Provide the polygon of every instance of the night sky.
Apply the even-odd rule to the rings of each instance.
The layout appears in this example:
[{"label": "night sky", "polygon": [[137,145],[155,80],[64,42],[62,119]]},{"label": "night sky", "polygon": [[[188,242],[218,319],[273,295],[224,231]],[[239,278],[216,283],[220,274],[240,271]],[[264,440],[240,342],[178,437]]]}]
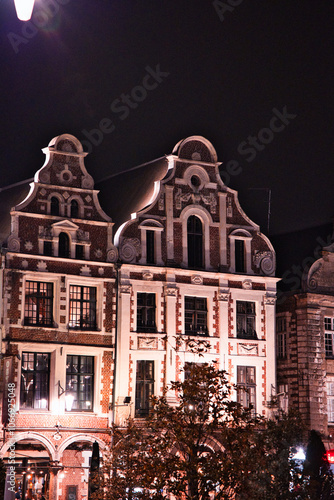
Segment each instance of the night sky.
[{"label": "night sky", "polygon": [[[17,20],[13,0],[2,0],[0,4],[1,34],[1,124],[0,149],[1,187],[32,177],[44,162],[43,149],[54,136],[69,132],[79,138],[90,153],[85,163],[96,182],[110,176],[113,181],[122,183],[120,172],[170,153],[177,142],[190,135],[202,135],[213,143],[222,164],[222,177],[230,187],[239,191],[240,202],[247,214],[267,232],[268,189],[271,189],[270,236],[310,229],[314,232],[311,248],[317,235],[316,227],[330,224],[334,213],[333,190],[334,185],[333,96],[334,2],[321,0],[235,0],[217,1],[195,0],[140,0],[36,0],[32,22],[24,23]],[[111,206],[102,206],[112,218]],[[127,184],[122,184],[123,195],[127,197]],[[97,185],[103,193],[103,182]]]}]

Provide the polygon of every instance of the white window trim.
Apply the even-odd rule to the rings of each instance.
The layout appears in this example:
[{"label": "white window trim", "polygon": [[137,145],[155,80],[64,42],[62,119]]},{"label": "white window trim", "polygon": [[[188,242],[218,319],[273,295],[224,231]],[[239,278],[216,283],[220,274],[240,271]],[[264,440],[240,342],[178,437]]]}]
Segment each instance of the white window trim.
[{"label": "white window trim", "polygon": [[[42,274],[35,273],[33,274],[26,274],[23,279],[22,287],[21,308],[21,325],[25,328],[39,328],[50,329],[59,328],[59,318],[60,314],[59,299],[59,287],[60,277],[50,277],[50,275],[46,273]],[[25,305],[26,283],[27,281],[38,282],[53,283],[53,317],[55,325],[50,327],[44,326],[43,327],[35,325],[24,325]]]},{"label": "white window trim", "polygon": [[185,208],[180,215],[180,219],[182,224],[182,246],[183,250],[182,267],[184,268],[188,268],[188,250],[187,239],[188,235],[187,226],[188,218],[193,215],[197,217],[201,220],[203,227],[203,247],[204,267],[205,271],[210,269],[210,227],[213,223],[211,216],[207,210],[202,207],[192,205]]},{"label": "white window trim", "polygon": [[[102,331],[103,321],[103,317],[102,317],[104,313],[103,308],[103,283],[95,282],[91,279],[80,279],[80,277],[75,278],[66,276],[65,279],[66,295],[67,299],[66,304],[66,329],[68,329],[71,331],[81,333],[79,332],[92,333],[98,333]],[[70,285],[85,287],[96,288],[96,330],[91,330],[69,329],[70,310]]]},{"label": "white window trim", "polygon": [[139,261],[140,264],[146,264],[146,237],[147,231],[153,231],[154,233],[155,259],[155,264],[151,264],[159,266],[163,264],[162,258],[161,243],[161,235],[164,228],[161,223],[152,219],[147,219],[139,225],[141,233],[141,257]]},{"label": "white window trim", "polygon": [[[248,231],[240,229],[236,229],[229,235],[230,247],[230,272],[243,275],[246,274],[254,274],[251,268],[251,244],[252,236]],[[245,272],[243,273],[236,272],[235,267],[235,240],[243,240],[245,247]]]}]

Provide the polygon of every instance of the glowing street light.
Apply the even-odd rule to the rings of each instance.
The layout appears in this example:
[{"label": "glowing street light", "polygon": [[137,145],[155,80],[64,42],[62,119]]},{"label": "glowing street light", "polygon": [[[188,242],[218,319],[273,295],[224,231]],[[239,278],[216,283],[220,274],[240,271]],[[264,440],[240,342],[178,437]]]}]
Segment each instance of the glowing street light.
[{"label": "glowing street light", "polygon": [[26,21],[30,20],[32,13],[34,5],[35,0],[14,0],[15,7],[18,19],[22,21]]}]

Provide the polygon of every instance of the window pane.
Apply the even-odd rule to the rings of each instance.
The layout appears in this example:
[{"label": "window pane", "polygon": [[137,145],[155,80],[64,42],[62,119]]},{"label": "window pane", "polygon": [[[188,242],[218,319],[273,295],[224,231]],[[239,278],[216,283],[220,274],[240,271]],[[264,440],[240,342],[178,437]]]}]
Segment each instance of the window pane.
[{"label": "window pane", "polygon": [[66,390],[73,395],[74,398],[72,406],[72,410],[89,411],[93,411],[93,399],[94,377],[94,358],[90,356],[83,356],[67,355],[66,380]]},{"label": "window pane", "polygon": [[191,335],[208,335],[207,320],[207,299],[200,297],[185,297],[185,333]]},{"label": "window pane", "polygon": [[86,329],[96,329],[96,288],[92,287],[86,287],[71,285],[70,288],[70,301],[69,324],[69,328]]},{"label": "window pane", "polygon": [[187,223],[187,236],[188,258],[188,267],[193,268],[203,268],[203,233],[202,222],[198,217],[194,216],[189,216]]},{"label": "window pane", "polygon": [[48,283],[27,281],[25,291],[25,302],[24,323],[28,325],[49,326],[53,326],[53,283]]},{"label": "window pane", "polygon": [[155,294],[149,293],[137,293],[137,331],[144,332],[156,332],[156,306],[155,304],[156,298]]},{"label": "window pane", "polygon": [[155,237],[155,232],[153,231],[148,230],[147,232],[146,230],[146,252],[147,264],[154,264],[155,262],[155,243],[154,239]]},{"label": "window pane", "polygon": [[246,339],[248,338],[253,339],[257,339],[257,336],[255,326],[256,322],[255,309],[255,302],[237,301],[237,314],[236,318],[237,326],[237,337]]},{"label": "window pane", "polygon": [[236,272],[239,272],[244,273],[245,271],[245,254],[244,241],[242,240],[235,240],[235,268]]},{"label": "window pane", "polygon": [[145,360],[138,360],[136,367],[136,386],[135,409],[135,417],[142,417],[148,415],[150,407],[150,398],[154,392],[154,362]]},{"label": "window pane", "polygon": [[22,353],[21,378],[20,403],[20,408],[48,409],[49,389],[49,365],[50,355],[43,353]]}]

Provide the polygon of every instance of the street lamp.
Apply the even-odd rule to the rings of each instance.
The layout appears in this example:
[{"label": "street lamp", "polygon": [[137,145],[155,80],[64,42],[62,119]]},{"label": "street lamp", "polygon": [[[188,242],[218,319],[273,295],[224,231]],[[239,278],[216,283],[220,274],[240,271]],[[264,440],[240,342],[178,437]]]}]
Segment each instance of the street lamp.
[{"label": "street lamp", "polygon": [[63,389],[63,388],[60,383],[60,381],[58,381],[58,398],[60,398],[62,394],[65,394],[65,403],[66,411],[70,412],[72,410],[72,406],[74,401],[74,396],[70,391]]},{"label": "street lamp", "polygon": [[18,19],[22,21],[26,21],[30,20],[32,13],[34,5],[35,0],[14,0],[15,7]]}]

